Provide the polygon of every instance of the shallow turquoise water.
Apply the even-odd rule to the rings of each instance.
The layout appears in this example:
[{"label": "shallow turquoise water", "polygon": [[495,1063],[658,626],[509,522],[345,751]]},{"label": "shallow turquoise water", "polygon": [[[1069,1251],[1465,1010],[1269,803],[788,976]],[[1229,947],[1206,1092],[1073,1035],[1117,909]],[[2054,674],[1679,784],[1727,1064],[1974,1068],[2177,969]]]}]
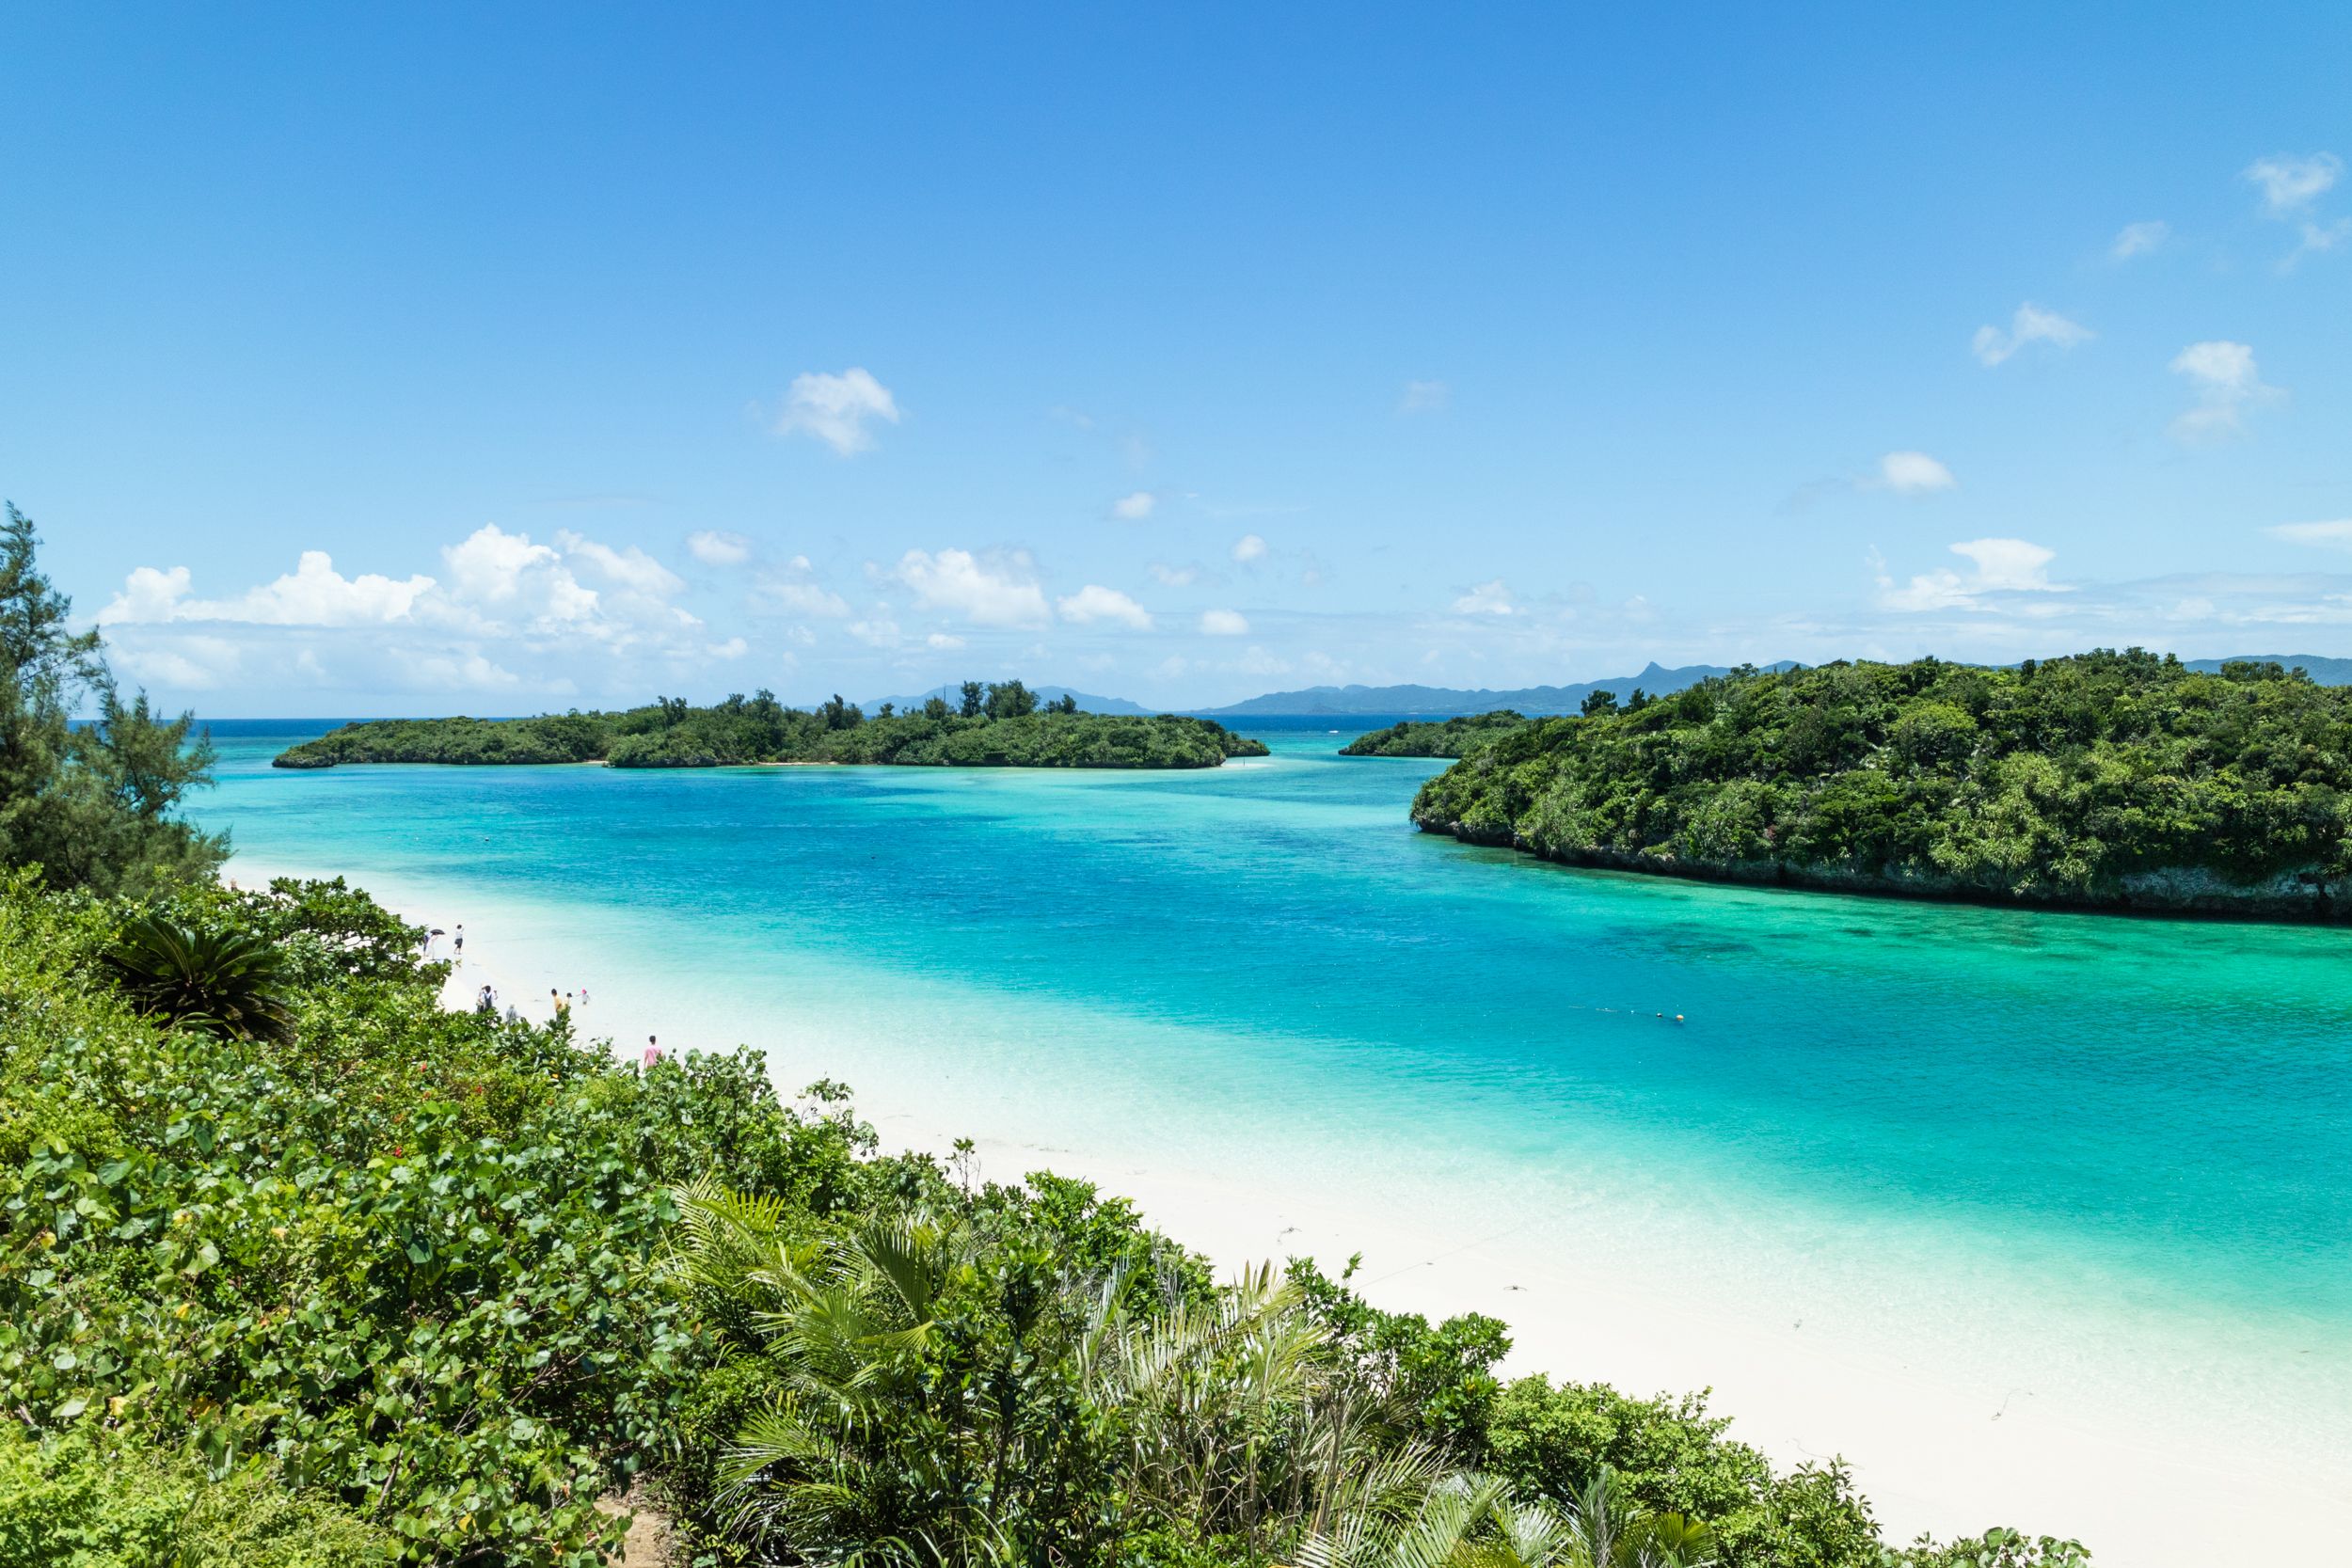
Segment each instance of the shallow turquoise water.
[{"label": "shallow turquoise water", "polygon": [[1336,736],[1274,733],[1272,762],[1188,775],[816,768],[642,773],[596,768],[269,770],[282,736],[223,734],[222,786],[197,808],[259,864],[329,870],[448,897],[453,920],[537,921],[577,946],[583,982],[664,998],[776,1050],[780,1072],[951,1101],[980,1134],[1172,1151],[1249,1180],[1335,1182],[1438,1215],[1475,1203],[1478,1229],[1689,1275],[1694,1293],[1899,1326],[1899,1352],[2015,1357],[2024,1370],[2174,1418],[2182,1400],[2333,1459],[2352,1451],[2352,931],[2017,912],[1712,887],[1565,870],[1413,833],[1404,807],[1432,763],[1336,757]]}]

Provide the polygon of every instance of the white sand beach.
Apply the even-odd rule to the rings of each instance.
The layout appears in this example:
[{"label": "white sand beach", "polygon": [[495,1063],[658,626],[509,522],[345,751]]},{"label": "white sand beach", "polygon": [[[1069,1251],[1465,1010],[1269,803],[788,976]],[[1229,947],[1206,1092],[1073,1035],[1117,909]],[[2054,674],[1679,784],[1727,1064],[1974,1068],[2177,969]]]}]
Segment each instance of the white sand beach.
[{"label": "white sand beach", "polygon": [[[1310,1256],[1334,1274],[1361,1254],[1354,1283],[1375,1305],[1438,1317],[1475,1310],[1505,1321],[1515,1344],[1504,1370],[1612,1384],[1635,1393],[1711,1390],[1711,1411],[1734,1418],[1733,1433],[1784,1466],[1843,1456],[1892,1539],[1974,1532],[1997,1523],[2090,1544],[2103,1568],[2153,1568],[2302,1559],[2313,1522],[2352,1508],[2352,1474],[2290,1462],[2272,1468],[2196,1427],[2134,1431],[2101,1407],[2071,1407],[2036,1392],[1903,1363],[1805,1323],[1695,1306],[1668,1281],[1621,1274],[1513,1246],[1508,1216],[1450,1231],[1312,1192],[1272,1192],[1220,1179],[1220,1172],[999,1138],[959,1118],[963,1109],[947,1095],[881,1101],[863,1092],[857,1103],[889,1148],[948,1154],[957,1136],[973,1136],[982,1174],[1005,1181],[1047,1167],[1132,1199],[1152,1225],[1230,1270],[1263,1259]],[[616,1056],[634,1062],[652,1034],[670,1051],[732,1048],[746,1030],[706,999],[659,1003],[599,986],[597,974],[559,971],[550,943],[453,911],[389,899],[405,917],[451,928],[468,919],[464,963],[450,975],[444,1004],[469,1008],[484,982],[534,1021],[550,1015],[549,990],[592,994],[572,1015],[582,1041],[606,1040]],[[241,859],[231,874],[257,883],[264,871]]]}]

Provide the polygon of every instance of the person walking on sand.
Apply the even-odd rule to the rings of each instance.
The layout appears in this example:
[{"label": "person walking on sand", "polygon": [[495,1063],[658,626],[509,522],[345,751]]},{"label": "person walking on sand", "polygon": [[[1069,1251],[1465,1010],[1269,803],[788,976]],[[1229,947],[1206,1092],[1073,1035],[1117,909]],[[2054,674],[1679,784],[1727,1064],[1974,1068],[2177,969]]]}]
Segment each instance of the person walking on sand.
[{"label": "person walking on sand", "polygon": [[463,949],[465,942],[464,926],[460,923],[454,927],[453,941],[453,954],[457,961],[462,963]]},{"label": "person walking on sand", "polygon": [[554,1013],[558,1016],[565,1015],[569,1009],[569,1003],[558,990],[550,988],[550,997]]},{"label": "person walking on sand", "polygon": [[649,1068],[663,1058],[662,1049],[659,1046],[657,1037],[649,1034],[647,1045],[643,1054],[642,1067]]}]

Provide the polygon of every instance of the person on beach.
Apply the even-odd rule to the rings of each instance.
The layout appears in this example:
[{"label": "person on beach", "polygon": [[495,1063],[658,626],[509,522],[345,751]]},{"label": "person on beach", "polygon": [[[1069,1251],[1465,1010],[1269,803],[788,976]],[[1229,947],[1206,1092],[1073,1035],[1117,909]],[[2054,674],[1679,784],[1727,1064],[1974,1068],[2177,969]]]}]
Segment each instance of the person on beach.
[{"label": "person on beach", "polygon": [[550,988],[551,1004],[555,1014],[560,1016],[567,1013],[569,1009],[569,1003],[558,990]]},{"label": "person on beach", "polygon": [[643,1055],[642,1066],[648,1068],[662,1059],[663,1053],[656,1037],[649,1034],[647,1046]]},{"label": "person on beach", "polygon": [[465,940],[463,924],[459,923],[454,928],[453,941],[453,953],[457,960],[461,963]]}]

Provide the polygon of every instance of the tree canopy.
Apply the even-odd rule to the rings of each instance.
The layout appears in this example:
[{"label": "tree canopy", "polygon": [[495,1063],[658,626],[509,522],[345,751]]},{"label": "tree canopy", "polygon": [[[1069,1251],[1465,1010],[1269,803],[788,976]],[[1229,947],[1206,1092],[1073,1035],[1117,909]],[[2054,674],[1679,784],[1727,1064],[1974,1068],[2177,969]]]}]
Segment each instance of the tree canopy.
[{"label": "tree canopy", "polygon": [[674,698],[618,713],[592,712],[502,720],[466,718],[375,721],[349,725],[288,750],[276,760],[281,768],[319,768],[349,763],[530,764],[595,761],[633,768],[739,766],[775,763],[978,767],[994,766],[1116,768],[1185,768],[1216,767],[1231,756],[1265,754],[1263,744],[1232,734],[1212,721],[1182,717],[1085,714],[1066,698],[1041,708],[1035,693],[1018,681],[965,684],[961,712],[934,697],[919,712],[866,714],[836,695],[812,712],[787,707],[767,689],[697,708]]},{"label": "tree canopy", "polygon": [[98,630],[70,630],[71,601],[39,570],[37,535],[31,520],[9,503],[0,523],[0,865],[39,868],[54,885],[109,893],[150,891],[187,877],[208,875],[226,858],[226,841],[203,834],[174,814],[187,791],[210,782],[211,748],[202,738],[191,741],[192,715],[168,720],[154,712],[143,691],[126,699],[114,681]]},{"label": "tree canopy", "polygon": [[1830,887],[2068,904],[2347,918],[2352,911],[2352,689],[2324,687],[2275,664],[2237,663],[2202,674],[2171,658],[2133,648],[1986,670],[1937,661],[1845,663],[1778,673],[1740,672],[1619,711],[1537,721],[1501,736],[1422,786],[1411,813],[1422,828],[1582,864]]}]

